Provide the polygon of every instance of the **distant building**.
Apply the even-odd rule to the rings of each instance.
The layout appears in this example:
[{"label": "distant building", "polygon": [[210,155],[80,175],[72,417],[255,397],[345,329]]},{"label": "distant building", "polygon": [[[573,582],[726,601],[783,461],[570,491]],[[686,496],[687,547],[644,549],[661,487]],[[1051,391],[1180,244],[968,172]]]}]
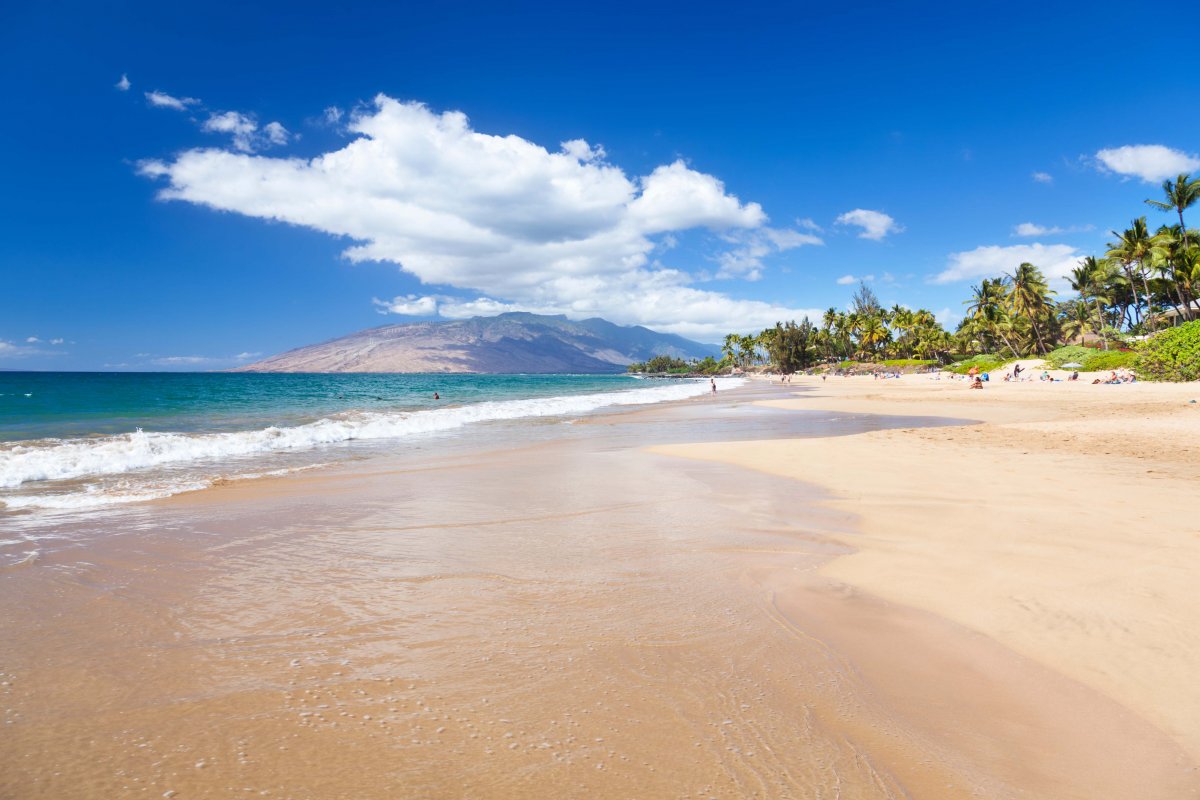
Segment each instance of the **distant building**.
[{"label": "distant building", "polygon": [[1169,308],[1153,317],[1154,320],[1159,323],[1158,327],[1172,327],[1183,323],[1190,320],[1200,320],[1200,300],[1194,300],[1186,307],[1189,312],[1186,316],[1183,314],[1184,306],[1177,309],[1174,307]]}]

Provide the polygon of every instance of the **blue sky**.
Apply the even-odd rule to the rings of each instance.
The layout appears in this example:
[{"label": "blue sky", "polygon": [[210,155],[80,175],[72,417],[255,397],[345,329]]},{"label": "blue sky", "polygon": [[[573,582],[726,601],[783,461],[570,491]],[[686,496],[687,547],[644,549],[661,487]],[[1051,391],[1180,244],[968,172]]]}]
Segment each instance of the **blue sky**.
[{"label": "blue sky", "polygon": [[1167,173],[1200,170],[1200,87],[1175,22],[1195,17],[1183,3],[1162,3],[1146,14],[1116,3],[792,4],[609,3],[585,6],[481,3],[316,5],[295,2],[210,5],[33,3],[0,10],[0,52],[8,123],[0,128],[5,164],[0,191],[0,369],[217,369],[375,325],[523,309],[641,324],[707,341],[848,301],[856,279],[866,279],[885,303],[931,308],[952,327],[973,283],[1029,260],[1059,274],[1082,255],[1102,251],[1109,231],[1144,213],[1155,226],[1169,218],[1143,205]]}]

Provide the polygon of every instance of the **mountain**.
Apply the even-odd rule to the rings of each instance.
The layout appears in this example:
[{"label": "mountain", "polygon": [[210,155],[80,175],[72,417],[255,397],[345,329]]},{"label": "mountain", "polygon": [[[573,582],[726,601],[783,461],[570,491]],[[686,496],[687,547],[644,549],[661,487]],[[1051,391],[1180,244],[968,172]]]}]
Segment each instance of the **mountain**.
[{"label": "mountain", "polygon": [[600,318],[572,321],[563,316],[548,316],[517,312],[455,321],[419,322],[373,328],[319,344],[302,347],[241,367],[237,371],[262,372],[423,372],[480,373],[623,373],[627,364],[661,354],[687,359],[718,354],[719,348],[637,326],[619,326]]}]

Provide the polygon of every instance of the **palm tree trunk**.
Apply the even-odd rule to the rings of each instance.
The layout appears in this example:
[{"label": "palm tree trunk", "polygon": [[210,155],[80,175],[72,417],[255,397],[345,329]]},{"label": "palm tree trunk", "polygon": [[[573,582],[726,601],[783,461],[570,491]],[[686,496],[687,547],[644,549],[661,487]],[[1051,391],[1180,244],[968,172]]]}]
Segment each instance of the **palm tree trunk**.
[{"label": "palm tree trunk", "polygon": [[1098,298],[1096,298],[1096,305],[1098,321],[1098,325],[1097,332],[1100,336],[1102,340],[1103,346],[1106,351],[1109,349],[1106,336],[1103,332],[1104,326],[1104,322],[1102,312],[1102,307]]},{"label": "palm tree trunk", "polygon": [[1140,311],[1140,299],[1137,292],[1136,285],[1132,269],[1128,266],[1123,266],[1130,283],[1130,288],[1134,301],[1132,306],[1134,314],[1134,324],[1140,324],[1141,320]]}]

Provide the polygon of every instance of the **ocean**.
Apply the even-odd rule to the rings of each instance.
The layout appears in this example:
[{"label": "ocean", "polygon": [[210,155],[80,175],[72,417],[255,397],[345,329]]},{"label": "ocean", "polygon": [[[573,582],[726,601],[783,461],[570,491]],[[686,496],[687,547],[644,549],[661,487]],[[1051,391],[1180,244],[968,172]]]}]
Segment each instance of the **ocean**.
[{"label": "ocean", "polygon": [[[659,403],[708,393],[707,380],[655,379],[621,375],[312,374],[0,372],[0,520],[34,522],[48,513],[73,512],[159,498],[202,489],[219,482],[308,470],[351,458],[448,442],[501,425],[528,425],[537,421],[570,421],[604,408]],[[741,382],[726,378],[717,385],[729,387]]]}]

